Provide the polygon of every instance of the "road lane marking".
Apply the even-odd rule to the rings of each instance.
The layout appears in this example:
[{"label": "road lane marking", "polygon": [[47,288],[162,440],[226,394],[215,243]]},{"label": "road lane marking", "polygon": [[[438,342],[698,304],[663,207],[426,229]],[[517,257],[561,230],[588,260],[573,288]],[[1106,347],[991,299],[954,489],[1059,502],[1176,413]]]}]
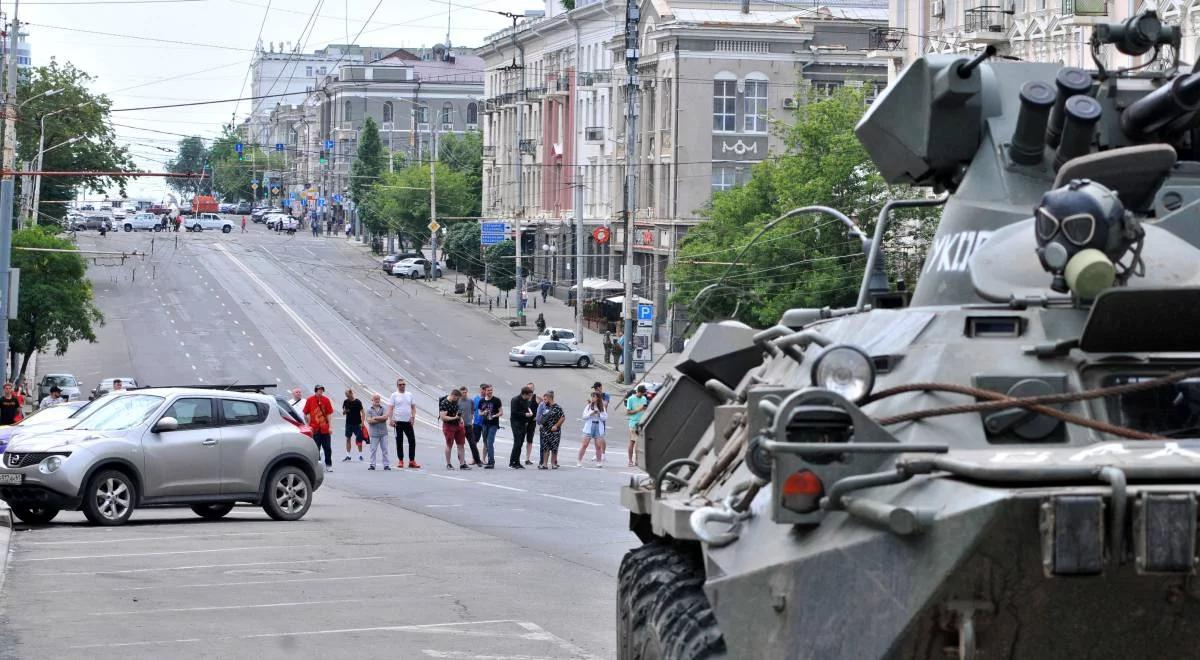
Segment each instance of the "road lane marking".
[{"label": "road lane marking", "polygon": [[426,507],[429,508],[458,508],[464,505],[458,504],[427,504]]},{"label": "road lane marking", "polygon": [[589,505],[598,507],[603,505],[597,503],[566,497],[545,493],[541,493],[541,496],[570,502]]},{"label": "road lane marking", "polygon": [[131,553],[73,556],[16,559],[17,562],[37,562],[94,559],[159,556],[171,555],[242,551],[293,548],[318,547],[314,544],[307,544],[303,545],[288,545],[241,547],[197,550],[169,551],[145,553]]},{"label": "road lane marking", "polygon": [[[115,592],[140,591],[165,589],[232,587],[259,585],[274,585],[278,584],[357,580],[370,580],[416,576],[415,572],[402,574],[369,575],[359,576],[331,577],[290,579],[286,580],[269,580],[211,583],[199,583],[179,585],[160,585],[133,587],[120,587],[98,590]],[[35,592],[41,594],[78,592],[79,588],[73,589],[47,590]]]},{"label": "road lane marking", "polygon": [[225,564],[196,565],[175,567],[147,568],[98,571],[83,571],[67,572],[57,571],[33,574],[43,576],[91,575],[127,574],[149,572],[202,569],[207,568],[228,568],[252,566],[277,566],[287,564],[295,564],[362,561],[385,559],[381,556],[363,557],[324,559],[301,560],[281,561],[277,559],[272,561]]},{"label": "road lane marking", "polygon": [[427,473],[427,476],[444,479],[459,481],[465,482],[466,481],[470,481],[469,479],[429,473]]},{"label": "road lane marking", "polygon": [[23,541],[20,546],[33,545],[73,545],[109,543],[139,542],[163,540],[177,540],[198,538],[211,539],[216,537],[235,536],[266,536],[293,535],[314,532],[285,532],[264,531],[260,532],[249,532],[191,535],[180,535],[149,537],[134,537],[111,539],[48,541]]},{"label": "road lane marking", "polygon": [[524,489],[496,484],[490,482],[478,481],[477,484],[502,489],[519,492],[529,492],[525,489]]},{"label": "road lane marking", "polygon": [[443,651],[431,649],[423,649],[422,653],[427,656],[435,658],[474,660],[555,660],[546,656],[516,655],[482,655],[475,653],[456,651]]},{"label": "road lane marking", "polygon": [[333,600],[304,601],[275,603],[252,605],[237,605],[182,608],[165,608],[141,610],[110,611],[88,613],[91,616],[102,616],[129,615],[189,612],[215,611],[241,609],[254,609],[288,607],[359,602],[363,602],[367,599],[337,599]]}]

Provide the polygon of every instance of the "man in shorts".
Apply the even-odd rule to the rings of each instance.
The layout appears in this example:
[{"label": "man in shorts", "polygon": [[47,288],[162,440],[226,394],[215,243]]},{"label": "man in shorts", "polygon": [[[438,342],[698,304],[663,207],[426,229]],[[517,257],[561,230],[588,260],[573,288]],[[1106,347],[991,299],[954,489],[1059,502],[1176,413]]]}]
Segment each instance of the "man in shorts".
[{"label": "man in shorts", "polygon": [[637,386],[635,393],[626,400],[625,405],[629,423],[628,462],[628,467],[635,467],[634,457],[638,433],[638,427],[649,401],[646,395],[646,386],[642,384]]},{"label": "man in shorts", "polygon": [[456,444],[461,471],[470,469],[465,460],[465,450],[466,436],[463,416],[459,406],[460,393],[458,389],[453,389],[439,401],[439,417],[442,423],[442,429],[446,444],[445,451],[446,467],[450,470],[454,469],[451,460],[451,449]]}]

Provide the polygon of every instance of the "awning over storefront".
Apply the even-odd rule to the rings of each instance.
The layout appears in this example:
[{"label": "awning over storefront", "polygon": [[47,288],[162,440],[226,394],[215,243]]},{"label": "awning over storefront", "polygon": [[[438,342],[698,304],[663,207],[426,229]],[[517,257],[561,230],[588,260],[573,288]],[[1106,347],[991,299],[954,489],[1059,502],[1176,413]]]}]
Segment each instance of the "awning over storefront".
[{"label": "awning over storefront", "polygon": [[[608,280],[600,278],[585,278],[582,283],[584,290],[598,291],[621,290],[625,287],[621,282],[613,280]],[[574,284],[571,288],[573,290],[577,288]]]},{"label": "awning over storefront", "polygon": [[[625,299],[623,295],[619,296],[615,296],[604,299],[607,302],[617,304],[624,304]],[[652,304],[651,300],[635,295],[634,298],[636,303],[641,304]]]}]

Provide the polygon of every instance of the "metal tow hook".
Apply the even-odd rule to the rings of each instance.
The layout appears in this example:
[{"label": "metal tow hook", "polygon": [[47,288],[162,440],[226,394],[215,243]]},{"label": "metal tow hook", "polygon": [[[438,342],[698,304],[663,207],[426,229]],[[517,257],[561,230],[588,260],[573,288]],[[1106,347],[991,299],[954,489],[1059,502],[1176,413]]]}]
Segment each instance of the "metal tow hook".
[{"label": "metal tow hook", "polygon": [[[691,514],[689,522],[693,532],[699,540],[712,547],[723,547],[739,539],[739,529],[742,521],[752,516],[748,506],[745,511],[738,511],[736,507],[737,496],[747,490],[751,484],[747,482],[737,486],[719,505],[702,507]],[[729,527],[726,532],[713,533],[708,530],[707,525],[711,522],[726,523]]]}]

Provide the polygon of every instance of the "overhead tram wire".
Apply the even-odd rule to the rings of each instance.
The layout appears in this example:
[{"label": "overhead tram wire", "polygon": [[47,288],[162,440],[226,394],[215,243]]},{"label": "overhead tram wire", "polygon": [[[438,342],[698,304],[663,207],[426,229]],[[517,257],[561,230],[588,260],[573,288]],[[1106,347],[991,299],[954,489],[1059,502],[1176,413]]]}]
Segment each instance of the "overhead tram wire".
[{"label": "overhead tram wire", "polygon": [[[325,0],[317,0],[296,42],[297,46],[291,55],[299,55],[306,47],[316,25],[316,20],[320,10],[323,6]],[[290,62],[292,70],[284,89],[291,83],[299,66],[299,57],[292,57],[289,62],[286,62],[272,81],[271,85],[267,91],[267,95],[271,94],[287,69]],[[251,107],[250,115],[254,116],[260,109],[262,103],[254,103]],[[255,50],[257,54],[257,44]]]},{"label": "overhead tram wire", "polygon": [[[272,0],[268,0],[258,32],[255,41],[255,52],[247,66],[239,92],[239,96],[245,93],[246,87],[253,69],[254,60],[257,56],[258,47],[261,42],[261,38],[264,27],[271,10]],[[240,101],[235,104],[230,121],[231,125],[236,122],[237,112],[240,105]]]}]

